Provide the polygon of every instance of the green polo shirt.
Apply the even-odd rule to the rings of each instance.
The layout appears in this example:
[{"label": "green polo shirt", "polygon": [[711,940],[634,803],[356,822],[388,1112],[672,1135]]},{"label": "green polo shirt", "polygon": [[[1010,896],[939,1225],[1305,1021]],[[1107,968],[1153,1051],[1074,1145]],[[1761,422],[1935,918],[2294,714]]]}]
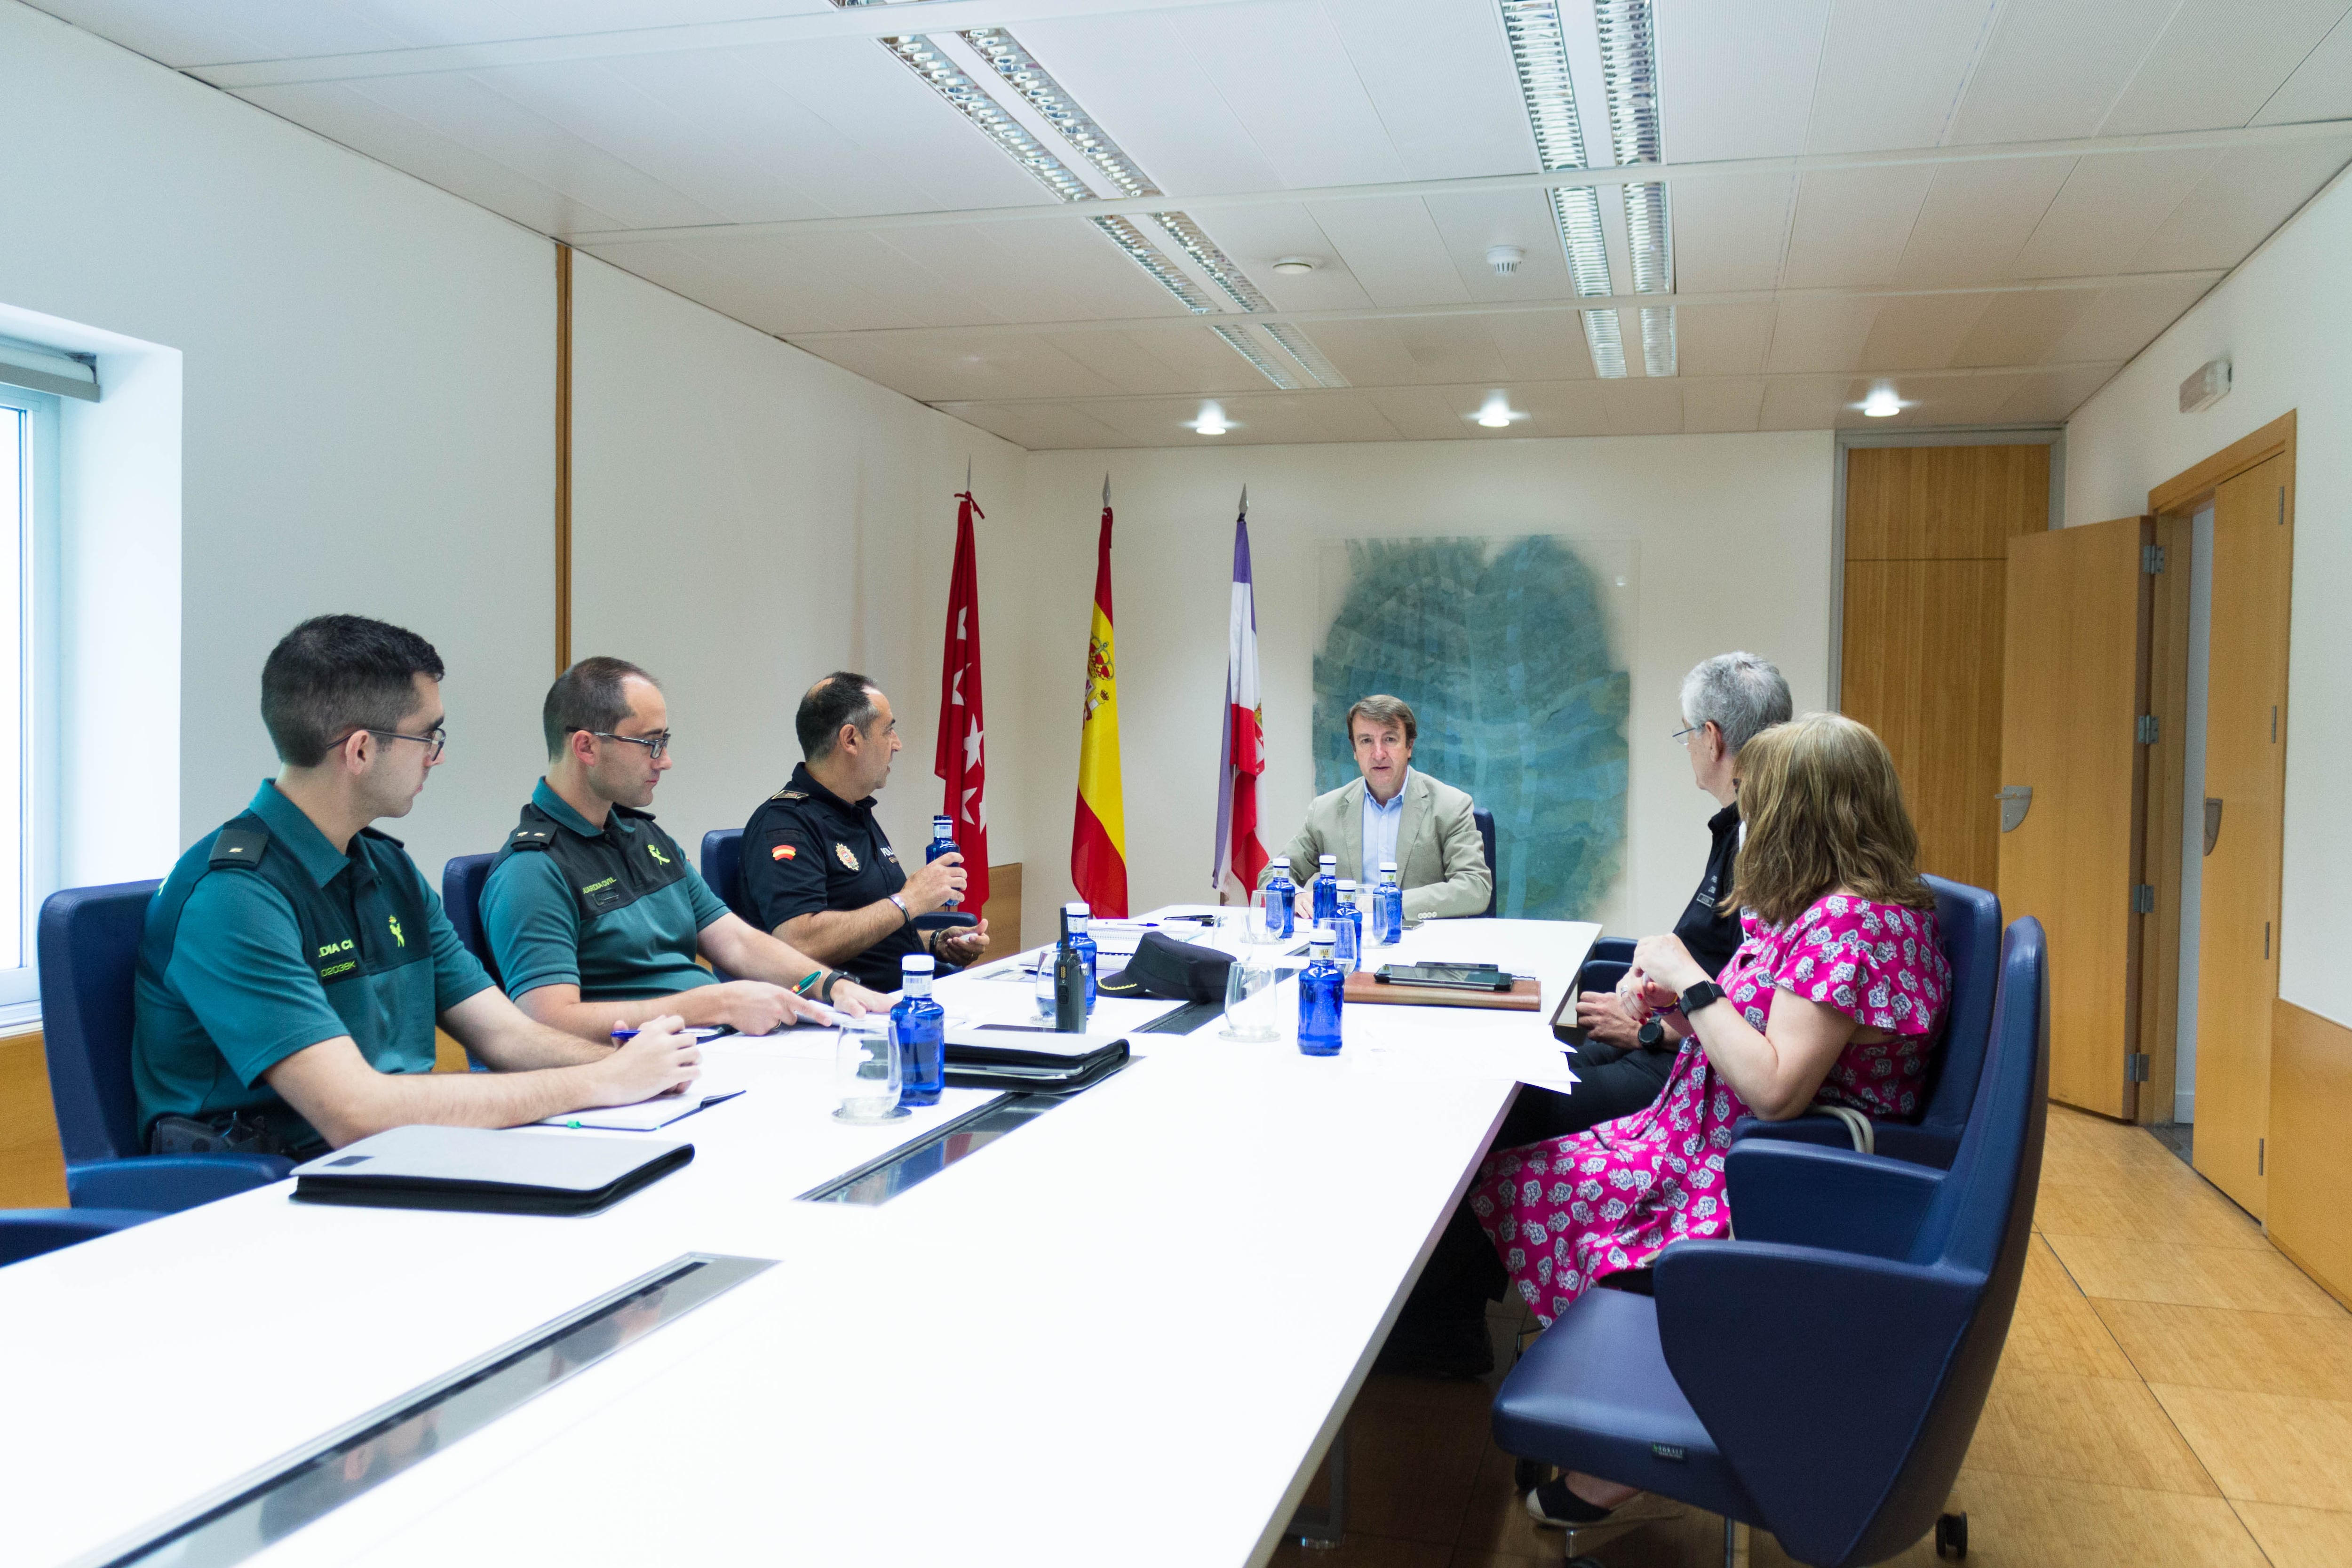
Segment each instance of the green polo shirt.
[{"label": "green polo shirt", "polygon": [[[288,895],[254,869],[208,868],[214,833],[184,856],[151,908],[142,953],[164,958],[152,974],[143,963],[137,985],[132,1061],[142,1139],[157,1116],[176,1114],[203,1119],[226,1111],[257,1110],[297,1149],[323,1141],[263,1079],[269,1068],[310,1045],[348,1035],[372,1067],[382,1072],[429,1072],[435,1065],[436,1016],[492,984],[450,926],[438,899],[395,839],[362,833],[340,853],[299,807],[265,781],[247,807],[269,830],[268,857],[291,856],[291,871],[403,963],[323,984]],[[419,932],[392,930],[386,910],[424,909],[423,960],[404,961]],[[194,880],[173,931],[160,931],[156,921],[185,879]]]},{"label": "green polo shirt", "polygon": [[[480,900],[480,920],[509,994],[518,998],[541,985],[574,984],[588,1001],[656,997],[717,982],[697,961],[699,931],[730,913],[689,864],[679,880],[584,921],[577,900],[552,855],[534,850],[507,855],[488,878]],[[635,847],[639,826],[614,812],[600,831],[541,780],[531,803],[567,830],[609,852],[616,868]]]}]

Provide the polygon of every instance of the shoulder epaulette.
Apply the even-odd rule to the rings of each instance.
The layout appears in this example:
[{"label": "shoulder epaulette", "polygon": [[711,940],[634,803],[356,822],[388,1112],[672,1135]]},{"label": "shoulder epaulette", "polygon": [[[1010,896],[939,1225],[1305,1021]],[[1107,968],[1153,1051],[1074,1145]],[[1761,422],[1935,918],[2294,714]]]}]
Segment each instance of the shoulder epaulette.
[{"label": "shoulder epaulette", "polygon": [[791,800],[797,801],[810,798],[806,792],[801,792],[788,788],[781,789],[771,796],[770,800]]},{"label": "shoulder epaulette", "polygon": [[267,828],[225,826],[217,833],[209,862],[211,868],[230,866],[257,866],[271,841]]},{"label": "shoulder epaulette", "polygon": [[510,834],[508,847],[518,850],[542,850],[551,847],[553,836],[553,829],[521,825]]}]

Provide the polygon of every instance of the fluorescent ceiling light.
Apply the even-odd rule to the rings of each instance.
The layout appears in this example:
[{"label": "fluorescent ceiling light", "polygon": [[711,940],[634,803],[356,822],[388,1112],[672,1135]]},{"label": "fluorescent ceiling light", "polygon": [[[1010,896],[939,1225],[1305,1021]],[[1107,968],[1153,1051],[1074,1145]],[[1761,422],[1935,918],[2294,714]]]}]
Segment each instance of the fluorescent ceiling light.
[{"label": "fluorescent ceiling light", "polygon": [[[1615,162],[1620,165],[1663,163],[1655,45],[1651,0],[1593,0]],[[1659,182],[1624,185],[1622,193],[1635,293],[1670,293],[1673,288],[1671,225],[1666,185]],[[1640,311],[1645,373],[1653,377],[1675,374],[1676,360],[1673,307],[1643,307]]]},{"label": "fluorescent ceiling light", "polygon": [[1218,436],[1225,433],[1234,426],[1228,424],[1219,405],[1213,402],[1203,404],[1196,419],[1186,423],[1187,427],[1194,429],[1201,436]]},{"label": "fluorescent ceiling light", "polygon": [[[1497,0],[1541,167],[1547,171],[1589,168],[1557,0]],[[1596,190],[1590,185],[1553,189],[1549,198],[1573,285],[1580,297],[1602,297],[1612,293]],[[1586,311],[1583,318],[1595,373],[1607,379],[1626,375],[1620,330],[1615,311]]]},{"label": "fluorescent ceiling light", "polygon": [[[966,30],[956,35],[1121,197],[1156,197],[1162,190],[1008,29],[991,27]],[[1065,202],[1085,201],[1097,195],[1079,174],[1050,151],[975,79],[923,37],[887,37],[879,41]],[[1270,311],[1272,303],[1186,214],[1171,210],[1150,217],[1239,312]],[[1122,216],[1090,220],[1141,268],[1195,315],[1217,314],[1222,309],[1217,300],[1133,221]],[[1219,326],[1215,332],[1278,388],[1294,389],[1301,383],[1242,330]],[[1275,335],[1308,377],[1323,386],[1345,386],[1345,378],[1294,328]],[[834,0],[836,5],[859,4],[862,0]]]},{"label": "fluorescent ceiling light", "polygon": [[1873,387],[1861,405],[1862,412],[1868,417],[1888,417],[1897,415],[1904,406],[1891,384],[1882,383]]}]

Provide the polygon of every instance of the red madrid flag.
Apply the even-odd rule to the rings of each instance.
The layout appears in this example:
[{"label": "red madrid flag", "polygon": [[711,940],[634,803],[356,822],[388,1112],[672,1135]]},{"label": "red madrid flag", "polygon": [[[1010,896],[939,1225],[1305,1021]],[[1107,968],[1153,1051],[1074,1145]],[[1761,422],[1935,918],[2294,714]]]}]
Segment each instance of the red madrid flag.
[{"label": "red madrid flag", "polygon": [[983,913],[990,893],[985,786],[984,727],[973,519],[983,516],[969,489],[957,496],[960,503],[943,648],[941,689],[934,773],[945,782],[941,815],[950,816],[969,880],[960,906],[974,915]]}]

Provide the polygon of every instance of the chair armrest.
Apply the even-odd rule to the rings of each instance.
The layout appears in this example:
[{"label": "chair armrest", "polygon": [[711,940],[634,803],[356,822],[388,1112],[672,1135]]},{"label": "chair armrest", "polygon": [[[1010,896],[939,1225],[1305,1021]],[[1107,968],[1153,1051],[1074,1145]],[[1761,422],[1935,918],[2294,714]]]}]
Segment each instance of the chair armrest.
[{"label": "chair armrest", "polygon": [[68,1198],[75,1208],[129,1209],[172,1214],[282,1180],[289,1174],[295,1163],[284,1156],[242,1153],[151,1156],[68,1166]]},{"label": "chair armrest", "polygon": [[1636,944],[1633,939],[1624,938],[1601,937],[1595,940],[1588,953],[1587,962],[1607,962],[1630,966],[1633,959]]},{"label": "chair armrest", "polygon": [[1943,1172],[1884,1157],[1769,1140],[1736,1143],[1726,1158],[1725,1174],[1737,1237],[1742,1242],[1780,1243],[1898,1261],[1906,1256],[1946,1177]]},{"label": "chair armrest", "polygon": [[1733,1131],[1735,1143],[1753,1139],[1773,1142],[1800,1143],[1849,1151],[1853,1149],[1852,1135],[1843,1121],[1819,1114],[1805,1114],[1778,1121],[1749,1116],[1737,1120]]},{"label": "chair armrest", "polygon": [[1878,1122],[1874,1129],[1874,1148],[1877,1154],[1939,1171],[1948,1171],[1959,1142],[1956,1134],[1898,1123]]},{"label": "chair armrest", "polygon": [[915,929],[926,931],[972,927],[978,924],[979,917],[968,911],[954,911],[941,910],[915,917],[912,922]]},{"label": "chair armrest", "polygon": [[1741,1240],[1683,1243],[1668,1247],[1655,1264],[1654,1287],[1661,1345],[1670,1370],[1727,1462],[1790,1557],[1801,1563],[1840,1563],[1908,1466],[1957,1473],[1961,1450],[1915,1452],[1925,1419],[1988,1284],[1984,1273]]}]

